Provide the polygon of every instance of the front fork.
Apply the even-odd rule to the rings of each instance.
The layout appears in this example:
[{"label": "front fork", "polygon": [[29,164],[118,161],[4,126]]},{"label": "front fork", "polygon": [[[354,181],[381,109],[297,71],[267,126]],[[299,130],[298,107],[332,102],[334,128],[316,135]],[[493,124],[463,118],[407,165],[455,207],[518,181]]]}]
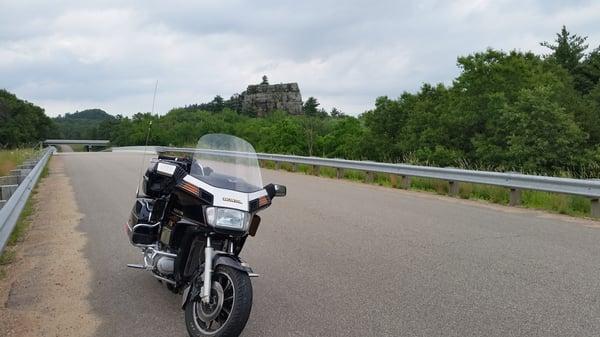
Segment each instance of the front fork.
[{"label": "front fork", "polygon": [[212,272],[213,272],[212,267],[214,251],[212,245],[210,236],[207,236],[205,251],[205,257],[203,279],[203,286],[201,292],[201,299],[203,303],[210,303],[211,286]]},{"label": "front fork", "polygon": [[196,282],[201,280],[195,278],[187,287],[184,291],[183,294],[182,308],[184,308],[189,298],[197,298],[198,295],[204,304],[210,303],[212,284],[212,277],[214,265],[224,264],[234,269],[247,273],[249,277],[257,277],[260,275],[253,272],[249,265],[233,257],[234,253],[234,244],[230,240],[228,248],[228,253],[223,256],[218,256],[215,262],[215,255],[223,255],[224,252],[217,252],[216,254],[209,236],[206,240],[205,253],[204,270],[201,276],[203,282],[202,286],[199,290]]}]

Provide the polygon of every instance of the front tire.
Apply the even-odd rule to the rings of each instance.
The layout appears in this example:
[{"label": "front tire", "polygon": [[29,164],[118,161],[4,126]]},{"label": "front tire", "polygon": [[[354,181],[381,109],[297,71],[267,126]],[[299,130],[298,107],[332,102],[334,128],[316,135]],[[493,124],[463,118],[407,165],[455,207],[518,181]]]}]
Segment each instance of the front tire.
[{"label": "front tire", "polygon": [[213,283],[211,291],[211,300],[209,304],[203,304],[200,298],[192,299],[186,304],[185,311],[185,320],[188,333],[192,337],[201,337],[205,336],[218,337],[236,337],[240,335],[246,324],[249,317],[252,305],[252,287],[250,279],[247,273],[222,265],[218,265],[213,274]]}]

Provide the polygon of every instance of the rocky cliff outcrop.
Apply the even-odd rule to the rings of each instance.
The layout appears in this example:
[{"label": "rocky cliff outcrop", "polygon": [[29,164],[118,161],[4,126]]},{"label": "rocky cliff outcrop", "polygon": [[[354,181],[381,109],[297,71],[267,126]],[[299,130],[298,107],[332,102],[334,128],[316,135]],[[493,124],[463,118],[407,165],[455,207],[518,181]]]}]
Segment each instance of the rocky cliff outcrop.
[{"label": "rocky cliff outcrop", "polygon": [[258,116],[263,116],[275,110],[282,110],[295,115],[302,114],[302,100],[300,91],[297,83],[290,83],[270,85],[265,76],[262,83],[257,85],[249,85],[245,91],[240,95],[242,106],[242,111]]}]

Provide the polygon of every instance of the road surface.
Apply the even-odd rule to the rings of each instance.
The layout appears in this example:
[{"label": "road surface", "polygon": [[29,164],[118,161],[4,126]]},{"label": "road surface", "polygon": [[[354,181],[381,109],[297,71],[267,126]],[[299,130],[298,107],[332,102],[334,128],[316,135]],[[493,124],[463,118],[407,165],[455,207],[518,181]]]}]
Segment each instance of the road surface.
[{"label": "road surface", "polygon": [[[264,170],[264,181],[282,183],[288,186],[288,197],[277,200],[261,215],[263,219],[256,238],[250,238],[242,255],[262,277],[253,280],[254,302],[251,316],[243,336],[586,336],[600,335],[600,229],[591,222],[529,211],[325,178]],[[126,263],[141,263],[139,251],[129,245],[123,227],[131,208],[140,171],[141,155],[128,153],[62,153],[80,211],[84,216],[78,228],[89,238],[84,252],[93,269],[92,293],[89,299],[93,311],[102,321],[97,336],[186,336],[183,313],[179,308],[180,297],[172,294],[148,273],[125,268]]]},{"label": "road surface", "polygon": [[61,152],[74,152],[72,147],[70,145],[62,144],[64,145],[59,145]]}]

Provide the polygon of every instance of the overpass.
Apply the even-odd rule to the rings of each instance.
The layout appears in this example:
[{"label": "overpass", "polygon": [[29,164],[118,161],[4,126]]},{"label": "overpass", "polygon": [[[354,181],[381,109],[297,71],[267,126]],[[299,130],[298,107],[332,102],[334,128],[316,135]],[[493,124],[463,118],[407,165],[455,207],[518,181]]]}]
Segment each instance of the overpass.
[{"label": "overpass", "polygon": [[60,139],[48,139],[43,141],[44,146],[45,145],[84,145],[92,147],[93,146],[106,147],[110,145],[110,141],[108,140],[82,140]]},{"label": "overpass", "polygon": [[111,144],[109,140],[83,140],[61,139],[47,139],[42,142],[45,146],[59,145],[84,145],[86,150],[89,151],[93,147],[107,147]]}]

